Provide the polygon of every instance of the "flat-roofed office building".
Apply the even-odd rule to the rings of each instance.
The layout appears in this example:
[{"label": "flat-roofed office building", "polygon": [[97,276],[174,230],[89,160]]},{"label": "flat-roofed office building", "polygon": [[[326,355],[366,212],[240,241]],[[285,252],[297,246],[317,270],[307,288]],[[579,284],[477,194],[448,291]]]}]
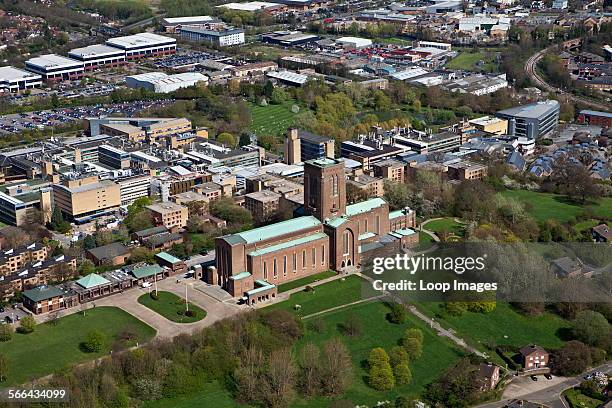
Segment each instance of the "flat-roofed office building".
[{"label": "flat-roofed office building", "polygon": [[85,178],[74,180],[65,180],[58,184],[53,184],[53,193],[55,205],[66,215],[73,219],[96,216],[118,208],[121,204],[120,191],[119,185],[110,180],[99,180],[97,176],[91,176]]},{"label": "flat-roofed office building", "polygon": [[556,127],[559,121],[560,105],[558,101],[554,100],[548,100],[541,102],[519,106],[503,110],[496,113],[496,116],[508,120],[508,134],[513,136],[526,137],[530,139],[534,139],[548,134]]},{"label": "flat-roofed office building", "polygon": [[42,76],[34,73],[8,66],[0,67],[0,91],[16,92],[41,86],[42,82]]},{"label": "flat-roofed office building", "polygon": [[126,60],[126,54],[124,50],[114,47],[99,44],[71,50],[68,54],[70,58],[83,62],[85,70],[94,70],[101,67],[116,67],[124,64]]},{"label": "flat-roofed office building", "polygon": [[84,74],[84,63],[80,61],[54,54],[48,54],[30,59],[26,61],[26,69],[31,72],[41,75],[44,80],[49,81],[54,81],[73,80],[80,79]]},{"label": "flat-roofed office building", "polygon": [[151,33],[141,33],[133,35],[111,38],[106,41],[106,45],[120,49],[125,51],[126,60],[131,60],[171,54],[176,53],[176,39]]}]

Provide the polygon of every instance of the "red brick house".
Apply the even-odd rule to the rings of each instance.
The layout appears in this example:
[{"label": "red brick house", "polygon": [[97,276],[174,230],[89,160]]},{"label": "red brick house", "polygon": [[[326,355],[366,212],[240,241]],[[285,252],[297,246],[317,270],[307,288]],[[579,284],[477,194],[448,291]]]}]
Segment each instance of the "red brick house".
[{"label": "red brick house", "polygon": [[521,356],[521,360],[525,371],[531,370],[535,370],[544,368],[548,368],[549,358],[549,354],[546,350],[539,346],[535,345],[529,345],[520,349],[519,352]]}]

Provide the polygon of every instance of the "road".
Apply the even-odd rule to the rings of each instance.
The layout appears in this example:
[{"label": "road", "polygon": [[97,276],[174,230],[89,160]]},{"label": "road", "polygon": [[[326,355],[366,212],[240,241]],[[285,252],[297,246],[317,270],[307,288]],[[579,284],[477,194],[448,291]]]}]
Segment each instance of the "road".
[{"label": "road", "polygon": [[612,362],[608,362],[576,377],[568,378],[559,378],[560,381],[554,381],[558,378],[554,378],[553,383],[549,386],[530,392],[530,388],[533,389],[529,383],[533,385],[541,384],[545,385],[547,380],[540,376],[537,377],[541,379],[537,382],[533,382],[529,377],[518,377],[506,387],[501,400],[496,402],[480,405],[476,408],[499,408],[503,406],[513,399],[521,399],[542,404],[552,408],[568,408],[567,404],[561,397],[562,392],[579,384],[584,380],[584,376],[595,371],[600,371],[608,374],[612,373]]},{"label": "road", "polygon": [[554,49],[557,46],[552,46],[539,51],[530,57],[525,64],[525,71],[532,81],[539,87],[549,92],[553,92],[564,96],[570,100],[585,105],[604,111],[609,111],[610,107],[609,105],[602,103],[595,102],[586,98],[574,95],[574,94],[566,92],[547,83],[540,77],[537,71],[537,64],[542,57],[548,52]]}]

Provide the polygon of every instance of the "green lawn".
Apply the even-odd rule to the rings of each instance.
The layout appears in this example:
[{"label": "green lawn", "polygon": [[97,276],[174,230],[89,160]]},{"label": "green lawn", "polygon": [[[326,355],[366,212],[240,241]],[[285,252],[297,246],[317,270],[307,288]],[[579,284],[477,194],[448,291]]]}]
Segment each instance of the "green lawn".
[{"label": "green lawn", "polygon": [[446,313],[441,302],[422,302],[416,305],[423,312],[441,322],[442,326],[453,329],[469,343],[481,349],[487,344],[492,345],[506,345],[521,347],[527,344],[535,343],[546,348],[557,348],[563,345],[563,340],[558,336],[571,326],[569,322],[551,313],[545,313],[539,316],[529,317],[514,311],[510,305],[506,303],[498,302],[496,308],[493,312],[486,314],[467,312],[460,316],[451,316]]},{"label": "green lawn", "polygon": [[572,227],[578,232],[589,230],[594,227],[600,224],[602,222],[601,221],[593,219],[589,219],[584,221],[578,222]]},{"label": "green lawn", "polygon": [[242,406],[235,402],[230,392],[217,383],[204,383],[201,389],[191,394],[173,398],[166,398],[154,401],[150,401],[141,406],[143,408],[182,408],[203,407],[226,408],[233,408]]},{"label": "green lawn", "polygon": [[285,292],[298,287],[308,285],[317,281],[335,276],[338,274],[333,271],[325,271],[320,273],[312,275],[299,279],[284,284],[278,285],[278,292],[280,293]]},{"label": "green lawn", "polygon": [[[442,372],[456,362],[463,353],[459,350],[447,339],[438,336],[417,318],[409,314],[407,322],[403,324],[392,324],[386,318],[389,308],[382,301],[374,301],[331,312],[318,317],[306,319],[306,335],[295,344],[297,350],[310,342],[319,345],[334,337],[340,337],[349,350],[353,364],[353,377],[352,384],[342,398],[359,405],[374,406],[378,401],[387,400],[393,401],[397,396],[418,394],[423,391],[424,386],[436,379]],[[418,327],[423,331],[424,337],[423,356],[411,364],[413,380],[411,384],[399,386],[390,391],[377,391],[369,387],[364,380],[367,372],[363,364],[372,348],[381,347],[388,351],[397,344],[406,329],[411,327]],[[362,334],[353,338],[343,334],[341,327],[350,315],[359,316],[362,326]],[[326,408],[330,406],[330,399],[316,398],[315,399],[296,402],[291,406],[314,408]],[[314,331],[311,326],[314,319],[321,319],[324,323],[324,329],[319,332]]]},{"label": "green lawn", "polygon": [[563,395],[569,403],[571,408],[595,408],[600,406],[604,401],[599,400],[588,396],[581,393],[579,389],[572,388],[565,391]]},{"label": "green lawn", "polygon": [[284,134],[287,130],[294,122],[297,116],[291,109],[294,104],[294,100],[281,105],[274,105],[270,104],[266,106],[251,105],[251,110],[252,120],[251,131],[258,135],[276,135],[276,136]]},{"label": "green lawn", "polygon": [[[467,50],[461,50],[457,56],[446,64],[445,68],[471,71],[498,72],[496,57],[499,53],[495,50],[480,49],[475,52],[471,49]],[[485,63],[479,66],[480,61]]]},{"label": "green lawn", "polygon": [[[141,344],[151,339],[155,334],[154,329],[120,309],[113,307],[97,307],[88,309],[85,314],[77,313],[61,318],[55,324],[47,323],[38,325],[33,333],[27,334],[15,333],[10,341],[5,343],[0,343],[0,352],[8,357],[9,365],[9,373],[7,382],[2,385],[10,385],[22,383],[34,378],[42,377],[62,369],[70,365],[99,357],[108,353],[116,341],[121,341],[118,336],[126,329],[136,334],[137,338],[124,344],[130,346],[137,341]],[[85,340],[87,333],[95,329],[99,330],[107,336],[101,351],[97,353],[85,353],[79,345]]]},{"label": "green lawn", "polygon": [[430,235],[423,232],[419,232],[419,244],[417,249],[420,250],[425,250],[429,248],[433,245],[434,241],[432,237]]},{"label": "green lawn", "polygon": [[596,202],[583,205],[570,202],[563,196],[550,193],[546,193],[534,192],[526,190],[508,190],[500,193],[498,193],[506,197],[513,198],[518,200],[526,205],[529,213],[539,222],[543,222],[549,219],[553,219],[560,222],[566,222],[570,219],[584,212],[586,207],[592,208],[594,217],[609,217],[612,212],[612,198],[608,197],[600,199]]},{"label": "green lawn", "polygon": [[[342,305],[354,302],[361,299],[361,287],[363,280],[359,276],[351,275],[346,278],[337,280],[315,287],[313,292],[307,292],[303,291],[292,294],[288,300],[271,305],[265,308],[265,310],[271,310],[282,309],[301,316],[305,316]],[[296,304],[301,306],[300,311],[293,308]]]},{"label": "green lawn", "polygon": [[202,309],[194,305],[190,301],[189,306],[189,310],[195,312],[195,316],[190,317],[185,315],[185,300],[170,292],[162,291],[158,291],[159,298],[156,300],[151,297],[150,293],[143,294],[138,298],[138,302],[159,314],[169,320],[180,323],[191,323],[202,320],[206,316],[206,312]]},{"label": "green lawn", "polygon": [[465,232],[465,228],[464,225],[457,222],[450,217],[440,219],[431,221],[425,224],[424,228],[433,232],[438,233],[445,231],[458,236],[463,236]]}]

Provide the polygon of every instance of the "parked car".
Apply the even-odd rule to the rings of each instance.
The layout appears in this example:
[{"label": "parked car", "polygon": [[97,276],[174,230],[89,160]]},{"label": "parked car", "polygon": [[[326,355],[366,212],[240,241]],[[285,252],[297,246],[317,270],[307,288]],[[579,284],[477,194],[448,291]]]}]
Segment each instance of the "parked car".
[{"label": "parked car", "polygon": [[531,381],[538,381],[538,378],[534,375],[533,375],[529,377],[533,380]]},{"label": "parked car", "polygon": [[546,374],[544,375],[546,379],[550,380],[552,379],[552,375],[548,374]]},{"label": "parked car", "polygon": [[143,282],[141,285],[142,288],[147,288],[152,286],[153,285],[149,282]]}]

